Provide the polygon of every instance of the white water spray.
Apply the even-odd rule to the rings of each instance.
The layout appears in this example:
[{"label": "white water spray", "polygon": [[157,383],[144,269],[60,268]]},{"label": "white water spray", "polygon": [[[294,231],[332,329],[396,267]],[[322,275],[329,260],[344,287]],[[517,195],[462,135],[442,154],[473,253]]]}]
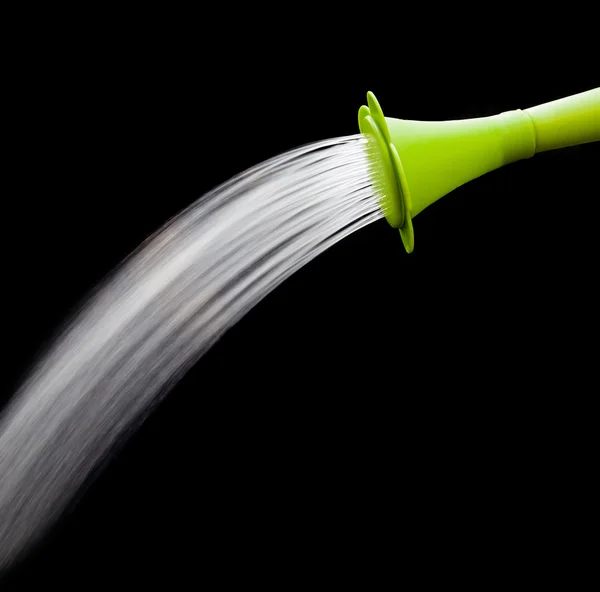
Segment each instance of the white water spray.
[{"label": "white water spray", "polygon": [[95,469],[212,344],[245,313],[296,270],[346,236],[383,216],[370,180],[365,141],[361,135],[315,143],[280,156],[251,169],[207,194],[164,226],[111,275],[66,328],[11,401],[0,420],[0,572],[11,564],[52,525]]}]

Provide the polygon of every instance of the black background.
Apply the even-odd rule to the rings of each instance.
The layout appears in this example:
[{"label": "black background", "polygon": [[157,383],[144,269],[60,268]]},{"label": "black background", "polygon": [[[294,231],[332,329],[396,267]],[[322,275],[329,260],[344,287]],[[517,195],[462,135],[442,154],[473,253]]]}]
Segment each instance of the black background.
[{"label": "black background", "polygon": [[[597,146],[588,145],[540,155],[489,174],[453,192],[415,219],[416,251],[407,256],[397,233],[383,220],[351,236],[305,267],[256,307],[201,360],[129,442],[57,528],[6,580],[5,589],[27,590],[39,584],[73,589],[92,584],[173,587],[259,582],[263,586],[364,577],[370,584],[390,570],[398,577],[461,574],[473,564],[511,567],[530,561],[534,538],[553,537],[565,518],[548,519],[557,487],[566,481],[584,492],[577,463],[593,434],[584,426],[597,388],[588,371],[595,365]],[[437,42],[425,35],[374,47],[366,18],[360,26],[308,27],[293,15],[236,20],[208,14],[188,22],[184,15],[172,21],[115,15],[105,25],[90,17],[37,36],[29,30],[12,52],[26,61],[5,91],[14,101],[5,118],[17,132],[11,142],[3,204],[3,389],[6,401],[33,362],[84,295],[147,236],[206,191],[243,169],[304,143],[357,132],[357,112],[368,90],[374,91],[388,116],[436,121],[481,116],[534,105],[597,86],[597,81],[566,68],[569,58],[532,52],[533,60],[497,51],[497,39],[484,36],[461,44],[451,34]]]}]

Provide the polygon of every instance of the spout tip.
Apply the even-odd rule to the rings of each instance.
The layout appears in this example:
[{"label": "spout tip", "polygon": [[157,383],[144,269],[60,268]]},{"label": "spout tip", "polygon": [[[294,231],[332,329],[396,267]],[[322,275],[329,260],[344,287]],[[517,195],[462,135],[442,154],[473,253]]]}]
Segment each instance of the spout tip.
[{"label": "spout tip", "polygon": [[399,230],[405,248],[408,253],[412,252],[414,248],[414,234],[411,215],[410,195],[403,168],[396,148],[392,142],[387,123],[382,110],[374,94],[370,91],[367,95],[368,106],[362,106],[359,110],[359,128],[368,140],[367,148],[369,155],[373,185],[379,196],[382,209],[389,224]]}]

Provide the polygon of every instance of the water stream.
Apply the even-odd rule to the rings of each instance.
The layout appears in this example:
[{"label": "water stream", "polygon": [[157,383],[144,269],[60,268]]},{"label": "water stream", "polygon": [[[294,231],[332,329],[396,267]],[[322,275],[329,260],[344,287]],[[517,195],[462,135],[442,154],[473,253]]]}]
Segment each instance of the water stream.
[{"label": "water stream", "polygon": [[382,216],[369,175],[365,141],[360,135],[316,143],[282,155],[249,170],[200,198],[146,241],[97,289],[77,315],[67,323],[59,338],[22,385],[0,417],[0,573],[47,531],[108,453],[130,433],[175,383],[227,329],[292,273],[340,240]]}]

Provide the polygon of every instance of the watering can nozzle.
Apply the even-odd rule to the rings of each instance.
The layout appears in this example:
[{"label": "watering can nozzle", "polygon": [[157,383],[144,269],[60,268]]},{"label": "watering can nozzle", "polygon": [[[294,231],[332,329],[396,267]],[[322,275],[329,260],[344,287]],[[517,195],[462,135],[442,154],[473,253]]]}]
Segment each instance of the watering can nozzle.
[{"label": "watering can nozzle", "polygon": [[360,108],[358,117],[360,131],[366,136],[373,184],[388,223],[399,230],[407,253],[414,250],[414,233],[412,219],[427,207],[454,189],[488,172],[515,161],[531,157],[538,152],[600,140],[600,88],[591,90],[524,110],[515,110],[488,117],[448,121],[417,121],[386,118],[374,94],[369,92],[367,96],[368,105]]}]

